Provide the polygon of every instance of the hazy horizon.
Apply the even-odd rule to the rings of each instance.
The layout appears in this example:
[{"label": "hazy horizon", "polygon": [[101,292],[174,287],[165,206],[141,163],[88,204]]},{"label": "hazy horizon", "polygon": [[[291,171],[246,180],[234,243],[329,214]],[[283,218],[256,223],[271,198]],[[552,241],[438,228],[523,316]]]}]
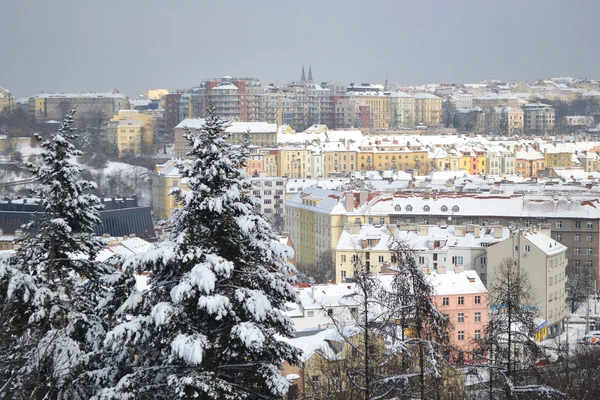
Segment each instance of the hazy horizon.
[{"label": "hazy horizon", "polygon": [[150,88],[188,89],[205,79],[228,75],[258,78],[263,83],[285,83],[299,79],[302,65],[311,63],[315,81],[383,83],[387,74],[388,82],[407,84],[442,82],[475,82],[487,79],[510,81],[530,81],[554,76],[597,77],[600,57],[595,40],[595,19],[600,13],[600,2],[584,0],[556,4],[535,0],[524,2],[513,0],[490,3],[466,0],[458,4],[442,1],[415,4],[386,0],[365,4],[357,1],[283,3],[274,1],[213,3],[186,1],[171,4],[157,0],[121,2],[114,0],[98,3],[64,0],[56,3],[37,0],[25,2],[5,2],[0,6],[6,38],[0,42],[1,63],[0,86],[10,90],[15,97],[26,97],[40,92],[103,91],[117,89],[133,98]]}]

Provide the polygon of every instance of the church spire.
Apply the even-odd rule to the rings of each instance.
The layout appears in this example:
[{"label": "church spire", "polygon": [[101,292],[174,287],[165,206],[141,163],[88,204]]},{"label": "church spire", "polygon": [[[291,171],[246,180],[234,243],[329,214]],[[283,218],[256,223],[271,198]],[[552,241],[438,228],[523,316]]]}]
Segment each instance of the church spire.
[{"label": "church spire", "polygon": [[302,71],[300,81],[302,83],[306,81],[304,65],[302,65]]},{"label": "church spire", "polygon": [[313,83],[313,79],[311,65],[309,62],[308,82],[311,83]]}]

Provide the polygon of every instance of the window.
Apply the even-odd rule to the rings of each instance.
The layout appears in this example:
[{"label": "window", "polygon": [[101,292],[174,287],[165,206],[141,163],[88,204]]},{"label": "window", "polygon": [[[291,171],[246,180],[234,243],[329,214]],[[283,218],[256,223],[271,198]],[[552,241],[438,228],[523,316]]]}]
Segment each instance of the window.
[{"label": "window", "polygon": [[464,339],[464,331],[458,331],[458,339],[459,341],[463,341]]},{"label": "window", "polygon": [[264,199],[264,204],[272,204],[272,200],[270,199]]},{"label": "window", "polygon": [[341,262],[346,262],[346,255],[341,255]]},{"label": "window", "polygon": [[341,276],[342,278],[346,278],[346,271],[342,270],[341,272]]},{"label": "window", "polygon": [[480,331],[479,329],[474,331],[474,338],[477,340],[481,339],[481,329]]},{"label": "window", "polygon": [[480,295],[476,295],[474,299],[476,305],[477,304],[481,304],[481,297]]},{"label": "window", "polygon": [[482,265],[486,265],[487,261],[487,257],[486,256],[482,256],[480,259],[480,264]]},{"label": "window", "polygon": [[580,265],[580,260],[574,260],[574,266],[576,267],[580,267],[581,263]]},{"label": "window", "polygon": [[441,211],[444,212],[448,211],[448,207],[445,205],[444,205],[441,207]]},{"label": "window", "polygon": [[384,256],[379,256],[378,259],[380,263],[383,263],[384,261]]},{"label": "window", "polygon": [[452,264],[458,265],[462,265],[463,263],[463,257],[461,256],[453,256],[452,259]]},{"label": "window", "polygon": [[477,322],[481,322],[481,312],[475,312],[474,315],[474,321]]},{"label": "window", "polygon": [[395,211],[401,211],[401,206],[399,205],[397,205],[394,207]]},{"label": "window", "polygon": [[482,226],[487,226],[488,224],[488,223],[487,219],[483,219],[482,222]]},{"label": "window", "polygon": [[313,386],[314,385],[318,385],[319,383],[319,375],[313,375],[311,379],[312,379]]},{"label": "window", "polygon": [[354,254],[352,257],[352,262],[358,262],[359,258],[357,254]]},{"label": "window", "polygon": [[459,210],[459,206],[455,205],[454,205],[452,209],[453,212],[458,212]]},{"label": "window", "polygon": [[407,205],[406,207],[406,211],[409,212],[411,212],[413,208],[412,207],[411,205]]},{"label": "window", "polygon": [[519,251],[519,246],[514,246],[514,251],[517,252]]},{"label": "window", "polygon": [[579,242],[580,240],[580,234],[575,234],[574,237],[574,241]]},{"label": "window", "polygon": [[525,245],[525,252],[528,253],[531,251],[531,246],[529,245]]},{"label": "window", "polygon": [[427,212],[430,211],[430,207],[429,205],[425,205],[423,208],[423,210]]},{"label": "window", "polygon": [[449,297],[443,297],[443,306],[448,306],[449,304]]},{"label": "window", "polygon": [[385,223],[385,219],[384,217],[380,217],[379,224],[384,225]]},{"label": "window", "polygon": [[581,248],[577,247],[575,248],[574,249],[574,254],[579,255],[580,253],[580,249]]},{"label": "window", "polygon": [[555,240],[559,242],[563,241],[562,240],[562,234],[558,233],[555,236]]},{"label": "window", "polygon": [[310,317],[314,317],[314,311],[307,311],[307,315],[305,316]]},{"label": "window", "polygon": [[587,248],[586,250],[586,254],[588,255],[592,255],[593,253],[593,249],[591,248]]},{"label": "window", "polygon": [[464,317],[465,319],[464,313],[458,313],[458,318],[457,316],[458,323],[464,323]]},{"label": "window", "polygon": [[556,221],[556,228],[562,228],[562,221]]},{"label": "window", "polygon": [[593,223],[591,222],[587,222],[587,227],[588,229],[592,229],[593,227]]},{"label": "window", "polygon": [[255,196],[260,196],[260,192],[259,190],[255,190],[251,193]]},{"label": "window", "polygon": [[581,222],[579,221],[575,221],[575,228],[581,228]]},{"label": "window", "polygon": [[593,266],[593,262],[591,260],[587,260],[586,263],[586,267],[591,268]]},{"label": "window", "polygon": [[588,242],[592,242],[593,240],[593,235],[587,235],[586,240]]},{"label": "window", "polygon": [[459,296],[458,299],[458,305],[464,305],[464,296]]}]

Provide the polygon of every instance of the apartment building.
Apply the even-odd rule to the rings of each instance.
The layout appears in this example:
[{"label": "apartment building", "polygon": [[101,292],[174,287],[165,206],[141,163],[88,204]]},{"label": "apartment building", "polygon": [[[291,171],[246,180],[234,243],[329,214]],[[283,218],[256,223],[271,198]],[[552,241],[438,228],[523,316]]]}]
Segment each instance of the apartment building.
[{"label": "apartment building", "polygon": [[547,322],[546,328],[549,335],[553,335],[563,330],[564,318],[567,312],[566,303],[566,285],[567,247],[558,241],[534,229],[515,229],[511,231],[510,237],[487,249],[488,260],[487,271],[489,280],[493,280],[499,265],[505,258],[511,258],[515,260],[518,271],[523,271],[527,274],[532,290],[530,294],[532,299],[532,304],[528,305],[537,309],[538,317]]},{"label": "apartment building", "polygon": [[407,128],[415,126],[415,98],[407,93],[396,91],[389,91],[391,112],[390,125],[391,129]]},{"label": "apartment building", "polygon": [[441,124],[442,112],[442,107],[443,99],[430,93],[414,93],[415,105],[415,124],[422,124],[429,127],[439,126]]},{"label": "apartment building", "polygon": [[311,265],[325,253],[335,248],[343,228],[344,205],[342,201],[345,192],[308,187],[285,202],[284,227],[285,231],[290,233],[290,237],[296,248],[298,265]]},{"label": "apartment building", "polygon": [[537,178],[540,172],[541,171],[546,169],[546,160],[544,154],[534,148],[527,146],[523,147],[521,146],[515,149],[515,153],[516,167],[515,171],[517,175],[526,178]]},{"label": "apartment building", "polygon": [[353,276],[355,265],[357,261],[375,273],[387,272],[392,255],[391,248],[396,240],[407,245],[412,249],[419,264],[428,271],[443,273],[447,271],[475,270],[483,274],[482,277],[485,281],[485,271],[481,270],[481,257],[485,257],[487,247],[509,237],[509,229],[500,227],[482,227],[478,225],[460,226],[430,226],[422,224],[386,224],[386,217],[355,217],[354,221],[346,224],[335,249],[336,271],[336,282],[344,282]]},{"label": "apartment building", "polygon": [[283,232],[284,220],[283,206],[285,198],[285,190],[287,179],[278,177],[269,177],[264,173],[260,173],[258,177],[254,177],[250,179],[252,187],[252,196],[256,199],[261,213],[271,224],[274,230],[278,232]]},{"label": "apartment building", "polygon": [[181,120],[179,118],[179,114],[178,105],[181,100],[182,93],[169,93],[164,96],[164,122],[165,132],[168,137],[172,137],[173,129]]},{"label": "apartment building", "polygon": [[90,92],[86,93],[42,93],[29,98],[29,109],[31,116],[35,118],[39,121],[54,120],[62,120],[67,113],[74,108],[78,111],[75,113],[74,120],[76,125],[83,121],[87,124],[93,124],[99,126],[107,119],[117,114],[119,110],[127,110],[129,107],[127,97],[119,92]]},{"label": "apartment building", "polygon": [[555,127],[555,113],[553,108],[549,105],[541,103],[530,103],[523,106],[525,122],[524,129],[526,133],[542,134],[554,131]]},{"label": "apartment building", "polygon": [[120,110],[118,114],[114,115],[101,131],[104,138],[111,143],[114,143],[118,147],[119,157],[147,153],[153,145],[155,121],[154,117],[135,110]]},{"label": "apartment building", "polygon": [[190,98],[190,116],[193,118],[202,118],[206,116],[207,107],[211,104],[214,106],[217,114],[228,120],[237,121],[260,121],[261,114],[260,105],[260,99],[265,90],[258,80],[253,78],[235,78],[226,76],[220,79],[216,79],[203,82],[197,87],[191,89]]}]

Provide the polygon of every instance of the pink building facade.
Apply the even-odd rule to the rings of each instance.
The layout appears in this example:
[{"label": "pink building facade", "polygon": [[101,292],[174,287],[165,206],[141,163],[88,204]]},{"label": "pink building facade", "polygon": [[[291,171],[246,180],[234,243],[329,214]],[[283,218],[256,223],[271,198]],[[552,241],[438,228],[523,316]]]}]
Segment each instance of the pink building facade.
[{"label": "pink building facade", "polygon": [[[460,268],[456,268],[454,272],[445,272],[444,268],[438,268],[438,272],[428,275],[435,292],[433,298],[434,303],[440,312],[449,317],[451,325],[449,333],[451,345],[468,352],[476,349],[475,340],[484,337],[484,328],[488,320],[488,314],[487,289],[475,271],[464,271]],[[464,361],[471,359],[470,355],[464,354]]]}]

